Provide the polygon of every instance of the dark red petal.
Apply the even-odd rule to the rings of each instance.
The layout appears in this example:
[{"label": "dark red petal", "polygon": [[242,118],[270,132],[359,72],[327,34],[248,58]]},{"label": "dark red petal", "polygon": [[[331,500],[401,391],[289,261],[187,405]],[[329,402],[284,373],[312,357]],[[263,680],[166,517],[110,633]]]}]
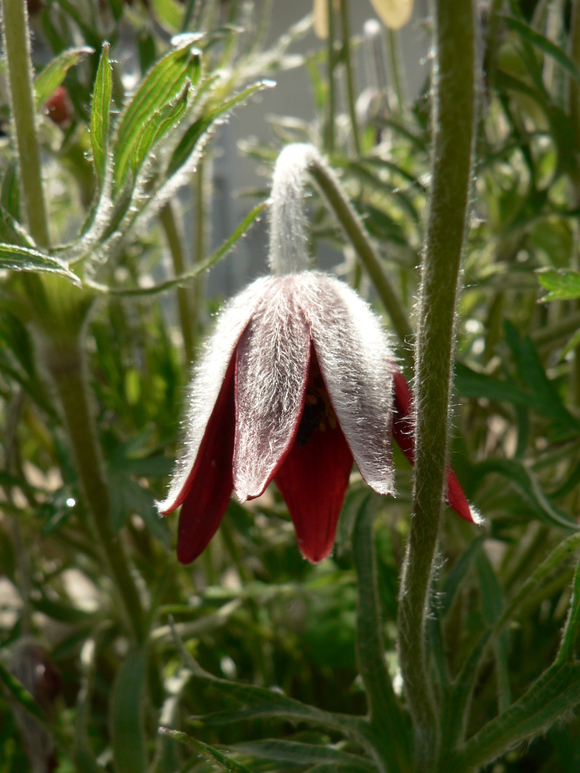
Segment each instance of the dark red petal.
[{"label": "dark red petal", "polygon": [[402,373],[398,369],[393,369],[394,387],[394,405],[393,428],[393,437],[410,463],[414,465],[414,420],[413,397],[410,387]]},{"label": "dark red petal", "polygon": [[338,520],[346,492],[354,458],[338,424],[334,429],[316,430],[304,446],[296,442],[275,475],[274,479],[287,505],[295,527],[299,547],[304,557],[315,563],[328,556],[333,547]]},{"label": "dark red petal", "polygon": [[[412,392],[403,374],[395,368],[393,372],[394,382],[394,404],[393,437],[410,463],[414,465],[414,406]],[[450,464],[446,469],[447,501],[450,507],[456,511],[461,517],[470,522],[475,523],[480,522],[480,517],[470,506],[454,471]]]},{"label": "dark red petal", "polygon": [[217,401],[207,426],[194,466],[178,499],[176,506],[183,502],[179,521],[177,553],[178,560],[184,564],[191,563],[203,552],[218,528],[233,490],[232,465],[235,423],[234,387],[235,357],[233,357],[228,369]]},{"label": "dark red petal", "polygon": [[470,522],[475,523],[482,523],[481,519],[478,513],[474,513],[473,509],[469,504],[464,492],[451,465],[449,465],[446,472],[447,488],[447,499],[449,506],[457,512],[461,517]]}]

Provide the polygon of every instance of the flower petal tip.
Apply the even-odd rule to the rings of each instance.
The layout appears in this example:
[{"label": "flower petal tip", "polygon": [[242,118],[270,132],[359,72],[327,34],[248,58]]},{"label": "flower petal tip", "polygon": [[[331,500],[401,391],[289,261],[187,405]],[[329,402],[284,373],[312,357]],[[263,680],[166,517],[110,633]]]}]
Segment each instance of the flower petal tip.
[{"label": "flower petal tip", "polygon": [[317,564],[329,557],[332,552],[334,541],[330,546],[325,546],[320,549],[316,546],[305,546],[304,543],[299,543],[299,549],[304,558],[313,564]]},{"label": "flower petal tip", "polygon": [[470,514],[473,523],[478,526],[483,526],[485,523],[485,519],[477,509],[471,505],[469,505]]}]

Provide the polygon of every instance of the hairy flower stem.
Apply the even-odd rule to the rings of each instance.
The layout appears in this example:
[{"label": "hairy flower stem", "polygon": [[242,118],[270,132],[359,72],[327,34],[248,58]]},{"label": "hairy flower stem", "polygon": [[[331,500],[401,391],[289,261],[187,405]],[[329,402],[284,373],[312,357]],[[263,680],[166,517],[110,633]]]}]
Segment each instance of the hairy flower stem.
[{"label": "hairy flower stem", "polygon": [[391,282],[386,274],[358,215],[345,195],[335,174],[320,157],[312,157],[308,170],[318,185],[334,212],[351,243],[368,273],[379,296],[392,322],[394,330],[403,345],[410,342],[413,332],[404,309],[396,294]]},{"label": "hairy flower stem", "polygon": [[40,152],[35,128],[36,122],[36,115],[33,92],[26,4],[23,0],[2,0],[4,46],[9,78],[11,101],[20,163],[19,167],[30,234],[39,247],[48,247],[50,243],[48,221],[42,184]]},{"label": "hairy flower stem", "polygon": [[436,56],[433,74],[433,125],[434,137],[432,187],[420,296],[419,323],[415,360],[417,420],[415,438],[415,478],[412,520],[401,587],[398,622],[399,654],[405,689],[416,730],[417,770],[425,770],[436,748],[438,733],[435,700],[428,676],[425,646],[425,617],[443,506],[444,484],[448,450],[450,390],[458,277],[465,236],[471,180],[475,117],[475,36],[473,3],[469,0],[438,0],[434,5]]},{"label": "hairy flower stem", "polygon": [[89,400],[83,362],[80,335],[74,344],[70,344],[64,349],[52,348],[47,341],[44,348],[44,361],[52,377],[60,401],[64,421],[73,452],[80,483],[86,501],[91,529],[96,539],[109,574],[113,581],[123,604],[123,610],[136,641],[143,641],[145,634],[144,616],[138,591],[129,569],[128,559],[122,544],[111,527],[109,493]]}]

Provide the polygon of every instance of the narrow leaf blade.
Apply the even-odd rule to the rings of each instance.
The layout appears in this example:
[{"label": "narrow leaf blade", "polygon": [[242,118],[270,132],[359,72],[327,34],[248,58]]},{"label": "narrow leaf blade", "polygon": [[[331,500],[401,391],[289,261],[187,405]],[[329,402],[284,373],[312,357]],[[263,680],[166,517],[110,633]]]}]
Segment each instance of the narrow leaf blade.
[{"label": "narrow leaf blade", "polygon": [[65,78],[68,70],[77,64],[86,56],[93,53],[93,49],[88,47],[68,49],[64,51],[51,61],[36,77],[34,82],[35,100],[36,108],[40,109],[57,88],[61,85]]},{"label": "narrow leaf blade", "polygon": [[112,697],[111,716],[111,728],[113,755],[117,773],[143,773],[147,766],[146,741],[143,718],[143,708],[145,693],[147,654],[145,646],[142,645],[129,653],[118,674]]},{"label": "narrow leaf blade", "polygon": [[109,58],[109,44],[104,42],[95,82],[91,106],[90,125],[90,133],[93,155],[93,162],[99,186],[102,189],[106,171],[108,140],[112,91],[112,79],[111,64]]}]

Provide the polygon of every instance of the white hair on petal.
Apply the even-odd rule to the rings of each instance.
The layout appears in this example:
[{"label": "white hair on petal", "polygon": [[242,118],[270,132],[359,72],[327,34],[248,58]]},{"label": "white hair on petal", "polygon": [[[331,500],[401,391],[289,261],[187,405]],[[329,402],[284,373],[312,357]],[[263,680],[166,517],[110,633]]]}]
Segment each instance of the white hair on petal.
[{"label": "white hair on petal", "polygon": [[185,439],[183,451],[173,473],[169,491],[165,500],[157,503],[158,510],[163,513],[171,508],[179,495],[195,463],[204,434],[221,389],[230,362],[240,338],[251,319],[260,300],[264,295],[269,285],[275,280],[271,277],[266,277],[257,280],[226,304],[220,313],[213,333],[207,340],[195,369],[187,401],[188,406],[183,424]]},{"label": "white hair on petal", "polygon": [[294,431],[300,419],[308,372],[310,337],[307,322],[297,302],[295,289],[297,276],[277,277],[268,288],[240,341],[238,348],[236,395],[236,434],[234,452],[234,486],[237,496],[242,500],[261,495],[281,457],[293,440]]},{"label": "white hair on petal", "polygon": [[290,274],[307,269],[309,263],[308,252],[307,223],[304,212],[304,195],[305,173],[312,161],[321,159],[318,152],[312,145],[304,143],[294,143],[285,147],[278,157],[274,170],[270,200],[270,242],[269,261],[272,272],[277,275]]},{"label": "white hair on petal", "polygon": [[378,318],[361,298],[343,282],[320,273],[309,272],[300,275],[300,295],[304,312],[311,326],[311,334],[323,377],[335,412],[363,479],[377,492],[383,494],[393,493],[393,473],[391,459],[392,399],[393,380],[392,369],[393,355],[387,335]]}]

